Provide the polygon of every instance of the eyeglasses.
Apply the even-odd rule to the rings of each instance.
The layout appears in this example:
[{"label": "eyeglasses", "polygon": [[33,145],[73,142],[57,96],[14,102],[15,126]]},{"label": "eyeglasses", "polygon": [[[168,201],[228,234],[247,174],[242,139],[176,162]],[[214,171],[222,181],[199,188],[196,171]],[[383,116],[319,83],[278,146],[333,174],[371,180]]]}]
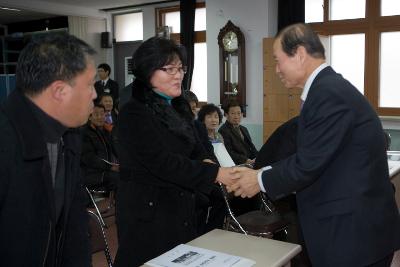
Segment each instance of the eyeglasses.
[{"label": "eyeglasses", "polygon": [[187,72],[187,66],[184,66],[180,67],[171,67],[165,68],[167,67],[158,68],[161,70],[165,72],[170,75],[174,75],[179,71],[181,73],[186,74]]}]

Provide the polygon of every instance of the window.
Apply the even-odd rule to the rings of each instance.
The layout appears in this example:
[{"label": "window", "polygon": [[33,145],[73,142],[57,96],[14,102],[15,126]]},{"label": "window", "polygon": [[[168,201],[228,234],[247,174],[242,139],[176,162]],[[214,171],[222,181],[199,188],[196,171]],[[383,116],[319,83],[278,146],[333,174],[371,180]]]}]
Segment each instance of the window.
[{"label": "window", "polygon": [[191,89],[196,95],[201,102],[207,102],[207,65],[207,47],[205,42],[200,43],[196,43],[194,47],[194,67],[192,79]]},{"label": "window", "polygon": [[398,0],[381,0],[381,15],[384,16],[400,15],[400,1]]},{"label": "window", "polygon": [[366,0],[330,0],[331,7],[330,10],[330,19],[333,20],[354,19],[359,18],[365,18],[365,14]]},{"label": "window", "polygon": [[[194,40],[195,38],[194,57],[194,66],[191,87],[191,91],[193,91],[201,102],[207,102],[207,57],[206,34],[205,35],[206,27],[206,12],[205,3],[196,3],[195,20],[195,33]],[[157,28],[165,26],[171,27],[171,38],[179,42],[180,38],[180,15],[179,6],[169,7],[156,9],[157,24],[156,24]]]},{"label": "window", "polygon": [[[357,87],[365,96],[371,104],[377,111],[379,115],[394,116],[400,116],[400,96],[395,79],[397,72],[400,56],[396,54],[400,41],[400,0],[394,0],[323,0],[323,10],[314,7],[319,17],[323,17],[323,21],[315,23],[314,19],[308,19],[312,28],[323,37],[323,42],[327,49],[327,61],[340,73]],[[305,10],[311,10],[316,4],[316,0],[305,0]]]},{"label": "window", "polygon": [[137,12],[135,13],[123,14],[114,16],[114,30],[116,42],[132,41],[143,40],[143,16],[142,12]]},{"label": "window", "polygon": [[324,0],[309,0],[306,6],[305,7],[305,22],[309,23],[310,22],[322,22],[323,20],[323,4]]},{"label": "window", "polygon": [[[169,26],[172,30],[172,33],[180,33],[180,12],[178,11],[171,11],[173,12],[169,12],[165,13],[165,25]],[[203,8],[196,8],[195,15],[195,30],[196,32],[201,31],[205,31],[206,29],[206,11],[205,7]]]},{"label": "window", "polygon": [[380,43],[380,79],[379,84],[380,90],[379,105],[382,107],[400,107],[400,95],[399,84],[397,80],[399,74],[399,70],[400,54],[394,51],[397,51],[400,43],[400,32],[386,32],[381,34]]},{"label": "window", "polygon": [[330,49],[329,54],[331,55],[330,59],[330,63],[333,68],[341,74],[347,79],[362,93],[364,93],[364,80],[365,38],[365,34],[350,34],[348,35],[335,35],[331,36],[330,41]]}]

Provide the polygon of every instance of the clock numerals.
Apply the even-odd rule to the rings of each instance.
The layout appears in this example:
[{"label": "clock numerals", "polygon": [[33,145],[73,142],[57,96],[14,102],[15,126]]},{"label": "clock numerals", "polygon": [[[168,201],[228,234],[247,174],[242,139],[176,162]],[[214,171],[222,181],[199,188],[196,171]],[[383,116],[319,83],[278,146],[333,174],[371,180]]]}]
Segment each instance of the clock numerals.
[{"label": "clock numerals", "polygon": [[223,41],[223,44],[226,51],[231,52],[235,51],[238,47],[238,41],[237,36],[235,32],[229,31],[224,37],[222,41]]}]

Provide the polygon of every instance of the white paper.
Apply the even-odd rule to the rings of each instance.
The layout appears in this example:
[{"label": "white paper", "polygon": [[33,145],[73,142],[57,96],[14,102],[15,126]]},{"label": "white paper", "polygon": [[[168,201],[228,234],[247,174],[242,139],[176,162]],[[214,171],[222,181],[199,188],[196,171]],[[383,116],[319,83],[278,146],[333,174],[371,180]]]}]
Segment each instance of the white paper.
[{"label": "white paper", "polygon": [[235,166],[235,164],[225,147],[223,143],[212,143],[214,149],[214,153],[221,167],[230,167]]},{"label": "white paper", "polygon": [[146,265],[154,267],[223,267],[249,267],[254,265],[255,261],[244,258],[237,256],[201,248],[188,245],[182,244],[169,251],[147,262]]}]

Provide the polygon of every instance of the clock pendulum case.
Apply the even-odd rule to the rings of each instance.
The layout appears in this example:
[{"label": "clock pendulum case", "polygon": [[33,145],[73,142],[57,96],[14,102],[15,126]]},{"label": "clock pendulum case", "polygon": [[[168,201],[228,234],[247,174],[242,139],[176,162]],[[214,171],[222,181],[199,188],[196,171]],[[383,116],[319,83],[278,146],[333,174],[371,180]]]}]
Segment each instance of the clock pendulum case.
[{"label": "clock pendulum case", "polygon": [[236,26],[229,20],[225,26],[220,31],[218,37],[219,52],[220,80],[220,101],[222,105],[226,104],[229,100],[235,100],[239,102],[243,108],[244,117],[246,113],[246,88],[245,55],[245,41],[244,36],[239,27]]}]

